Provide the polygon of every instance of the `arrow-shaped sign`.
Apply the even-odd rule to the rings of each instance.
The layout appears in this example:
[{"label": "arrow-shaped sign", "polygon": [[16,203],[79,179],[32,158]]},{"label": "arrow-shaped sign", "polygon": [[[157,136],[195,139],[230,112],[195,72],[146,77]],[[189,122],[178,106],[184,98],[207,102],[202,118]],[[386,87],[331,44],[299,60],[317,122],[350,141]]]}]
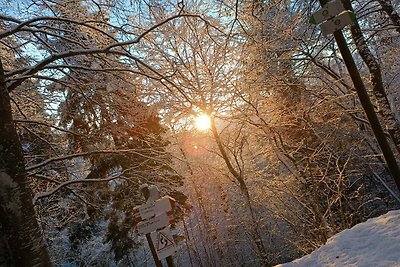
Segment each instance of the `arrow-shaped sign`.
[{"label": "arrow-shaped sign", "polygon": [[133,211],[134,216],[144,220],[148,219],[156,215],[158,215],[172,210],[174,205],[175,201],[174,199],[168,196],[166,196],[154,202],[151,202],[135,207]]},{"label": "arrow-shaped sign", "polygon": [[174,218],[171,211],[167,213],[163,213],[147,220],[141,222],[137,224],[137,230],[138,234],[147,234],[167,226],[171,223],[174,223]]}]

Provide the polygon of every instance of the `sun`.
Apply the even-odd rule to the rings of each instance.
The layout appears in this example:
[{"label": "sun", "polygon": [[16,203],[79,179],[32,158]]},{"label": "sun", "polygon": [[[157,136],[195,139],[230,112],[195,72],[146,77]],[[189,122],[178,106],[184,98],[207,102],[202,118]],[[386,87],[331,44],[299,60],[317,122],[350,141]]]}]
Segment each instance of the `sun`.
[{"label": "sun", "polygon": [[211,125],[211,119],[208,115],[203,113],[203,114],[198,115],[195,119],[195,126],[198,130],[202,131],[206,131],[210,129]]}]

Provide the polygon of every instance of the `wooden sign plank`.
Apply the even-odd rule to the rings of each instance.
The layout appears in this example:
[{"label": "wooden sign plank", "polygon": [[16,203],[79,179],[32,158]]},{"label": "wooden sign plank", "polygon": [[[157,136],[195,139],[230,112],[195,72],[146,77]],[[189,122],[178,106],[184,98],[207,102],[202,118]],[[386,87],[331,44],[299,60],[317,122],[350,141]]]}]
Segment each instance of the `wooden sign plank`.
[{"label": "wooden sign plank", "polygon": [[161,214],[144,221],[138,223],[137,226],[137,230],[138,234],[147,234],[167,226],[174,221],[174,219],[172,215],[168,215],[167,213],[163,213]]},{"label": "wooden sign plank", "polygon": [[347,11],[343,12],[337,16],[321,24],[321,31],[325,36],[343,28],[348,25],[354,22],[356,18],[354,13],[350,11]]},{"label": "wooden sign plank", "polygon": [[319,10],[312,15],[309,21],[310,23],[314,24],[318,24],[335,16],[346,10],[345,9],[341,1],[342,0],[338,0],[334,1],[331,1],[326,4]]}]

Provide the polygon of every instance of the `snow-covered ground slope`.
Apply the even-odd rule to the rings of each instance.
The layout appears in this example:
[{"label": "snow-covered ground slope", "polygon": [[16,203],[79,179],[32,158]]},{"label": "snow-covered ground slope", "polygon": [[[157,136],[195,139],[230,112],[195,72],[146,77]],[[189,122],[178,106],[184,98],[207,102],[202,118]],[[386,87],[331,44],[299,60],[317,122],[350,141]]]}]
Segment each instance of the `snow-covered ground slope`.
[{"label": "snow-covered ground slope", "polygon": [[326,244],[310,254],[303,257],[292,262],[280,265],[281,267],[302,266],[363,266],[379,266],[383,267],[396,266],[400,266],[400,210],[391,211],[386,214],[379,217],[370,219],[366,222],[357,225],[350,229],[345,230],[337,234],[329,239]]}]

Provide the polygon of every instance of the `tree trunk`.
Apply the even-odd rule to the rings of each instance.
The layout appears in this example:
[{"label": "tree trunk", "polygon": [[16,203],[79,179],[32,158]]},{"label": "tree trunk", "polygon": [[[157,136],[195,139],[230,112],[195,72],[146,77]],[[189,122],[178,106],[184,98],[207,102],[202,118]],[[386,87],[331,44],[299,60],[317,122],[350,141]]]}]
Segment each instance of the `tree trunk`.
[{"label": "tree trunk", "polygon": [[272,266],[268,259],[267,251],[262,240],[261,235],[259,231],[259,225],[255,216],[250,196],[246,183],[241,172],[236,171],[229,158],[226,152],[223,144],[221,140],[213,119],[211,119],[211,130],[214,138],[216,142],[222,157],[230,173],[232,174],[239,184],[240,191],[242,195],[245,199],[246,206],[248,209],[251,219],[251,234],[257,248],[259,256],[262,261],[264,266]]},{"label": "tree trunk", "polygon": [[[32,193],[28,183],[22,147],[18,137],[16,129],[13,122],[10,98],[4,77],[4,71],[0,60],[0,233],[2,246],[0,246],[0,265],[5,266],[51,266],[51,264],[47,250],[42,238],[41,232],[36,217],[32,200]],[[6,262],[1,262],[2,258]]]},{"label": "tree trunk", "polygon": [[248,189],[246,184],[242,178],[242,176],[239,180],[240,185],[240,189],[246,201],[247,207],[249,211],[252,223],[251,227],[252,231],[252,235],[257,248],[260,254],[260,257],[263,261],[264,266],[272,266],[269,262],[267,252],[263,242],[262,237],[259,231],[259,224],[254,212],[253,207]]},{"label": "tree trunk", "polygon": [[[368,68],[370,73],[370,80],[373,87],[373,92],[379,111],[383,119],[386,128],[392,140],[395,145],[398,152],[400,153],[400,123],[396,119],[393,113],[383,84],[381,71],[380,66],[376,59],[370,50],[367,44],[363,35],[360,26],[356,20],[353,25],[350,26],[352,37],[356,45],[357,49]],[[354,11],[351,6],[350,2],[346,1],[345,6],[346,9]]]},{"label": "tree trunk", "polygon": [[381,6],[383,11],[387,14],[392,23],[396,28],[396,31],[400,33],[400,17],[398,13],[394,10],[393,6],[390,1],[391,0],[377,0]]}]

